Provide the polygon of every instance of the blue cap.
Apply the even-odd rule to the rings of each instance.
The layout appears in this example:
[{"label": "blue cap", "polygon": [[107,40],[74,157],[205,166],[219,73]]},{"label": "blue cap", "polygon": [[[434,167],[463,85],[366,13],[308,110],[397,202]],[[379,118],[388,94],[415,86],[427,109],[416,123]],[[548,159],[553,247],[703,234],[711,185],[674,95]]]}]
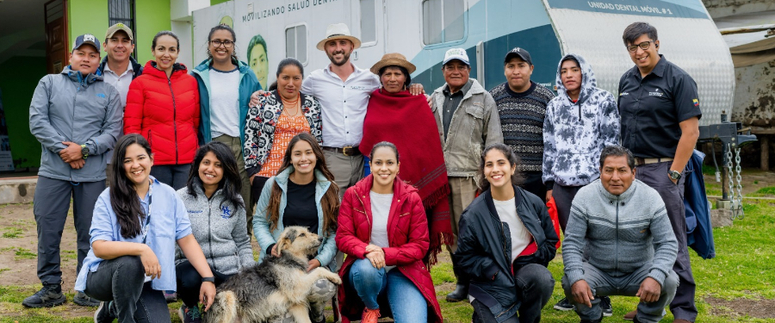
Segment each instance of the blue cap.
[{"label": "blue cap", "polygon": [[77,37],[73,45],[72,49],[75,50],[79,48],[83,45],[85,44],[89,44],[94,46],[99,53],[100,49],[100,44],[96,37],[94,35],[90,34],[84,34]]}]

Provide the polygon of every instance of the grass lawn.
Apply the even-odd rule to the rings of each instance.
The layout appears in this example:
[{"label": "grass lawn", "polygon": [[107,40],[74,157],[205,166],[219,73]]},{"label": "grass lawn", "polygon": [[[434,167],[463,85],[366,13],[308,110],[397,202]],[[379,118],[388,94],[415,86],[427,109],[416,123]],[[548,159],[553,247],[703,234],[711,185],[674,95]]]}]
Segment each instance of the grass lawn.
[{"label": "grass lawn", "polygon": [[[703,260],[690,251],[697,288],[696,300],[699,311],[697,322],[719,323],[724,322],[775,322],[775,249],[772,245],[775,235],[775,204],[764,201],[746,200],[744,218],[736,220],[733,226],[714,230],[717,257],[710,260]],[[92,322],[91,311],[76,311],[70,305],[48,309],[24,309],[21,304],[22,300],[36,291],[41,285],[13,286],[0,283],[0,322]],[[444,301],[444,296],[455,287],[451,264],[442,263],[434,267],[432,275],[437,288],[437,294],[446,322],[462,323],[471,321],[472,309],[466,302],[448,303]],[[553,310],[551,306],[563,297],[559,282],[562,275],[562,260],[559,256],[548,266],[557,282],[551,301],[544,310],[542,322],[579,322],[575,312],[561,312]],[[636,298],[612,297],[614,316],[606,319],[602,322],[625,322],[621,316],[634,309],[637,303]],[[14,248],[2,252],[16,253],[18,257],[28,257],[28,249]],[[16,230],[0,228],[4,234],[13,235],[19,234]],[[662,322],[672,322],[670,311]],[[68,293],[68,304],[72,303],[72,291]],[[180,303],[172,303],[169,308],[176,309]],[[179,322],[178,318],[173,315],[173,322]],[[6,280],[1,270],[0,279]],[[766,194],[771,192],[763,191],[758,194]]]}]

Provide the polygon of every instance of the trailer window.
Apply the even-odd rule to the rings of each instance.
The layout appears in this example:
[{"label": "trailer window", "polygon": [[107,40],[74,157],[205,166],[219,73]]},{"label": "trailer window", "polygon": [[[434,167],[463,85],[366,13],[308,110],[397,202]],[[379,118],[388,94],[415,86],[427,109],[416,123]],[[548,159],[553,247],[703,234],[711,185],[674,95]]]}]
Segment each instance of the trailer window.
[{"label": "trailer window", "polygon": [[307,64],[307,44],[306,25],[298,25],[286,29],[286,57],[290,57],[295,58],[303,64]]},{"label": "trailer window", "polygon": [[465,27],[464,15],[465,7],[464,0],[424,0],[422,4],[423,16],[423,40],[426,45],[448,42],[464,39]]},{"label": "trailer window", "polygon": [[361,17],[360,21],[361,35],[360,40],[364,43],[371,43],[376,42],[376,20],[375,0],[360,0],[360,11]]}]

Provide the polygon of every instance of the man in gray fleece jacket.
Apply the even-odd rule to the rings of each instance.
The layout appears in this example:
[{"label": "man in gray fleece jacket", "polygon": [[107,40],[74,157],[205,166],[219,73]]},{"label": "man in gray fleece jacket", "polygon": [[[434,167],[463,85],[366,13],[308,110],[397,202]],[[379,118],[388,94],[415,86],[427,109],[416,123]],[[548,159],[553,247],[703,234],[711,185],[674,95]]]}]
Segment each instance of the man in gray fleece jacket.
[{"label": "man in gray fleece jacket", "polygon": [[600,158],[600,178],[579,190],[573,202],[563,244],[563,258],[565,269],[562,285],[567,297],[573,304],[582,322],[602,322],[602,313],[597,296],[620,295],[640,297],[635,322],[658,322],[663,316],[663,309],[673,299],[678,283],[678,277],[672,268],[677,252],[677,242],[666,213],[665,205],[656,191],[635,178],[635,160],[629,150],[620,146],[608,146],[602,150]]}]

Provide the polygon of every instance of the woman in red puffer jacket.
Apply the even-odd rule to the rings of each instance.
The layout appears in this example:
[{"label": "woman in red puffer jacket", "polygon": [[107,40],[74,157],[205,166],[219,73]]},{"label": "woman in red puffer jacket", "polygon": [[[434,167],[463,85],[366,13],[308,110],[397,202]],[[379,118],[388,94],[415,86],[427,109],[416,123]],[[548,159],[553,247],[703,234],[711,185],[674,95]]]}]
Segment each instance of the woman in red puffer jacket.
[{"label": "woman in red puffer jacket", "polygon": [[200,120],[199,97],[197,83],[194,77],[188,74],[185,66],[176,62],[179,52],[179,41],[177,36],[169,31],[161,31],[152,40],[152,50],[155,60],[148,61],[141,76],[137,77],[130,85],[124,117],[124,133],[139,133],[147,139],[154,152],[153,160],[154,166],[150,173],[159,180],[177,190],[185,186],[198,143],[197,132]]},{"label": "woman in red puffer jacket", "polygon": [[376,323],[380,316],[392,316],[398,323],[441,323],[443,320],[430,273],[422,261],[429,248],[429,237],[427,221],[422,201],[415,188],[396,177],[399,170],[399,155],[395,145],[385,141],[375,144],[369,157],[372,174],[363,179],[346,191],[340,209],[335,240],[338,249],[347,255],[339,272],[343,282],[338,291],[340,310],[344,323],[359,319],[363,323]]}]

